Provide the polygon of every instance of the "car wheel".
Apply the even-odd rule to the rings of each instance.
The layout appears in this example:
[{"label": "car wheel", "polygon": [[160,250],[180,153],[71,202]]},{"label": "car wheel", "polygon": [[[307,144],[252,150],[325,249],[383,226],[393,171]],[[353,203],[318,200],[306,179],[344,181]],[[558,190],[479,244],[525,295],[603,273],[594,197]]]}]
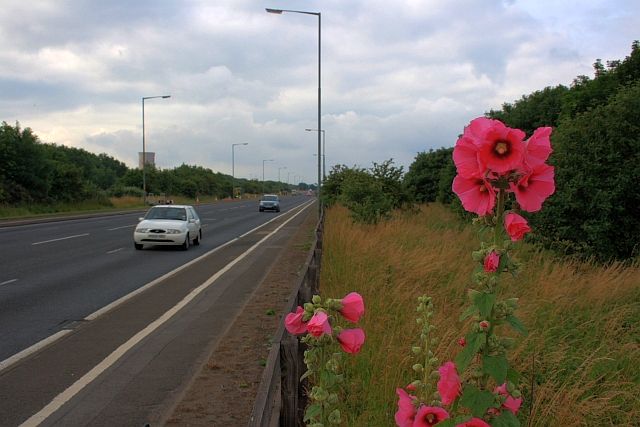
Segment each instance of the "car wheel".
[{"label": "car wheel", "polygon": [[143,248],[143,244],[134,243],[134,246],[136,250],[142,250]]},{"label": "car wheel", "polygon": [[264,211],[261,207],[259,210],[259,212],[263,212]]},{"label": "car wheel", "polygon": [[277,208],[276,211],[277,212],[279,213],[280,212],[280,208]]},{"label": "car wheel", "polygon": [[181,249],[185,251],[189,249],[190,244],[190,240],[188,234],[188,232],[184,242],[181,246]]},{"label": "car wheel", "polygon": [[201,245],[200,244],[202,238],[202,234],[201,230],[200,230],[197,237],[194,239],[193,244],[195,246]]}]

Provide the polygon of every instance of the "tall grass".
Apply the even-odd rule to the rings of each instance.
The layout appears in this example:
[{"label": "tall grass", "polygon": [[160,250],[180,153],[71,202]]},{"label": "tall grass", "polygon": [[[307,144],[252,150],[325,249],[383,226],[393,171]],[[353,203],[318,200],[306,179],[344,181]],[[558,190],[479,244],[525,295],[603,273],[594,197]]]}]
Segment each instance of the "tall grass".
[{"label": "tall grass", "polygon": [[[465,306],[473,268],[471,252],[479,247],[479,239],[473,227],[457,220],[446,207],[434,204],[421,208],[418,214],[397,214],[393,220],[373,226],[353,224],[346,210],[338,206],[331,208],[326,217],[320,293],[330,297],[338,297],[355,290],[364,296],[367,312],[362,322],[367,336],[365,345],[358,356],[350,357],[346,367],[348,380],[342,411],[346,426],[392,426],[397,404],[396,387],[405,386],[412,378],[410,349],[418,334],[415,311],[418,296],[425,294],[432,296],[436,312],[434,320],[441,341],[435,353],[442,361],[451,360],[459,349],[454,342],[462,335],[463,325],[457,319]],[[559,260],[524,243],[515,253],[525,264],[519,277],[502,282],[505,297],[520,297],[520,307],[517,314],[529,329],[528,337],[516,336],[518,345],[509,355],[511,364],[523,374],[522,388],[526,402],[518,414],[523,426],[640,426],[640,262],[600,266],[589,263]]]}]

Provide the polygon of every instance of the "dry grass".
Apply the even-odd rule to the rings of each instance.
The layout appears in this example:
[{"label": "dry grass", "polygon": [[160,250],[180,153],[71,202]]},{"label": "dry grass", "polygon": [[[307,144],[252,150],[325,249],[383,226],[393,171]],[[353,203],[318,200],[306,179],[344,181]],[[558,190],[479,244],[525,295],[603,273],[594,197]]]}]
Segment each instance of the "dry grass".
[{"label": "dry grass", "polygon": [[[527,337],[518,337],[518,347],[510,353],[511,364],[523,374],[522,388],[526,401],[520,413],[521,424],[529,426],[628,426],[640,424],[640,264],[599,266],[588,263],[560,261],[528,245],[520,245],[515,255],[526,263],[519,277],[503,281],[504,297],[521,297],[518,315],[531,331]],[[409,351],[417,332],[414,313],[418,295],[427,294],[433,297],[436,310],[435,324],[441,339],[437,353],[441,360],[451,359],[457,350],[454,343],[464,330],[458,319],[466,300],[473,264],[470,253],[479,246],[479,237],[472,227],[458,221],[446,207],[434,204],[421,209],[417,215],[399,214],[391,221],[373,226],[353,225],[345,208],[335,207],[329,210],[326,220],[321,287],[323,295],[338,297],[352,291],[362,293],[367,307],[367,313],[362,323],[367,335],[367,342],[358,356],[351,358],[347,367],[350,381],[343,411],[348,426],[393,426],[393,415],[396,410],[396,387],[406,385],[411,379],[412,358]]]}]

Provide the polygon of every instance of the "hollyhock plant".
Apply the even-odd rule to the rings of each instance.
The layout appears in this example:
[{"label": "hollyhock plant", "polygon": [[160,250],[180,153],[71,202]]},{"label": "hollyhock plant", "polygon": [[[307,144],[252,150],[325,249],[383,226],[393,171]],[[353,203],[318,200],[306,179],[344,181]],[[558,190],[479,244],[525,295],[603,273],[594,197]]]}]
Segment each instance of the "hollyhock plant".
[{"label": "hollyhock plant", "polygon": [[341,347],[346,353],[355,354],[359,352],[365,340],[365,335],[364,331],[360,327],[355,329],[345,329],[340,332],[337,337],[338,342],[340,343]]},{"label": "hollyhock plant", "polygon": [[476,213],[481,216],[489,214],[494,208],[496,200],[496,195],[495,191],[491,185],[487,180],[477,176],[469,178],[466,178],[461,175],[457,175],[454,179],[452,189],[454,193],[458,195],[465,210]]},{"label": "hollyhock plant", "polygon": [[307,379],[310,384],[307,396],[309,402],[305,410],[304,421],[307,425],[329,425],[342,423],[340,411],[336,406],[341,401],[338,395],[342,390],[341,383],[344,379],[341,359],[344,353],[340,352],[340,348],[347,354],[358,354],[365,340],[365,333],[361,328],[347,329],[343,327],[344,320],[351,322],[357,322],[364,312],[364,301],[358,293],[352,292],[341,300],[328,298],[324,300],[318,295],[314,295],[310,301],[285,316],[284,325],[288,332],[294,335],[306,334],[299,341],[306,346],[304,353],[304,362],[307,368],[300,381]]},{"label": "hollyhock plant", "polygon": [[519,215],[514,213],[507,213],[505,217],[504,223],[506,231],[513,242],[514,241],[518,241],[522,239],[526,233],[530,232],[531,230],[526,219]]},{"label": "hollyhock plant", "polygon": [[356,292],[352,292],[347,295],[341,300],[342,307],[339,311],[345,319],[352,323],[357,323],[364,314],[365,310],[364,302],[362,296]]},{"label": "hollyhock plant", "polygon": [[457,424],[456,427],[491,427],[490,425],[481,419],[477,418],[471,418],[471,419],[467,421],[460,424]]},{"label": "hollyhock plant", "polygon": [[441,398],[442,403],[445,405],[451,405],[460,393],[461,386],[461,382],[454,363],[450,361],[442,365],[438,370],[440,378],[437,384],[437,388]]},{"label": "hollyhock plant", "polygon": [[481,117],[473,120],[465,130],[465,134],[474,140],[474,144],[478,147],[478,155],[479,163],[497,174],[503,174],[519,167],[523,160],[526,148],[524,141],[525,134],[520,130],[507,127],[500,121]]},{"label": "hollyhock plant", "polygon": [[285,327],[290,334],[297,335],[305,334],[307,331],[307,325],[302,319],[305,312],[301,306],[298,306],[295,313],[289,313],[285,318]]},{"label": "hollyhock plant", "polygon": [[540,210],[544,201],[555,192],[554,173],[554,167],[544,164],[539,164],[525,171],[516,183],[510,182],[510,188],[522,210],[529,212],[536,212]]},{"label": "hollyhock plant", "polygon": [[483,263],[484,271],[490,273],[495,273],[498,269],[500,259],[500,255],[495,251],[491,251],[485,258]]},{"label": "hollyhock plant", "polygon": [[505,397],[503,404],[502,402],[502,407],[510,411],[514,414],[517,414],[518,410],[519,410],[522,403],[522,397],[516,398],[509,394],[506,383],[503,383],[502,385],[495,388],[494,393],[498,394]]},{"label": "hollyhock plant", "polygon": [[530,167],[534,167],[545,163],[552,151],[550,140],[550,136],[552,131],[552,127],[542,127],[535,130],[532,136],[526,141],[525,161],[525,164]]},{"label": "hollyhock plant", "polygon": [[445,409],[438,407],[434,407],[422,405],[417,412],[413,423],[413,427],[429,427],[433,426],[446,419],[449,418],[449,414]]},{"label": "hollyhock plant", "polygon": [[471,178],[475,176],[482,176],[482,167],[478,158],[478,146],[474,144],[473,139],[468,136],[463,135],[457,142],[453,151],[453,159],[460,176],[467,178]]},{"label": "hollyhock plant", "polygon": [[396,388],[396,392],[399,398],[398,403],[398,409],[395,414],[395,421],[397,426],[402,427],[412,427],[416,413],[416,408],[413,403],[415,396],[411,396],[404,390],[400,388]]}]

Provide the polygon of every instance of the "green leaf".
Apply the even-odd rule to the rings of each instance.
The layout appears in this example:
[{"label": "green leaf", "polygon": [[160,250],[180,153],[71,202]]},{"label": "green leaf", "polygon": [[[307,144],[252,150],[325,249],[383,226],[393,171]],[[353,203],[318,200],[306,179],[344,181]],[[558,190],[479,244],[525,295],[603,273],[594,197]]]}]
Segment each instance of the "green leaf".
[{"label": "green leaf", "polygon": [[476,306],[475,305],[471,305],[460,315],[459,320],[462,321],[473,315],[477,314],[478,312],[478,310]]},{"label": "green leaf", "polygon": [[483,365],[483,373],[491,376],[499,385],[504,383],[507,376],[508,369],[509,367],[507,359],[504,355],[490,356],[487,355],[482,357]]},{"label": "green leaf", "polygon": [[496,397],[491,392],[484,390],[480,390],[472,385],[468,384],[464,387],[462,396],[460,400],[460,404],[470,409],[473,416],[478,417],[482,417],[486,413],[488,408],[493,406]]},{"label": "green leaf", "polygon": [[313,405],[309,405],[305,411],[305,413],[303,421],[306,422],[316,419],[321,413],[323,407],[319,404],[311,404]]},{"label": "green leaf", "polygon": [[527,335],[528,333],[526,328],[521,322],[518,318],[512,315],[510,315],[506,317],[506,321],[512,326],[512,328],[523,335]]},{"label": "green leaf", "polygon": [[490,317],[496,298],[494,294],[482,292],[475,300],[475,304],[478,308],[480,315],[484,320]]},{"label": "green leaf", "polygon": [[520,381],[520,373],[514,369],[510,367],[509,368],[507,372],[507,376],[506,379],[510,382],[517,385]]},{"label": "green leaf", "polygon": [[472,332],[472,333],[467,334],[465,338],[467,343],[461,352],[456,356],[455,361],[456,366],[458,373],[464,372],[470,363],[473,358],[478,352],[486,343],[486,335],[480,332],[476,333]]},{"label": "green leaf", "polygon": [[491,427],[520,427],[520,422],[516,416],[509,410],[504,410],[506,411],[502,411],[500,415],[491,421]]}]

